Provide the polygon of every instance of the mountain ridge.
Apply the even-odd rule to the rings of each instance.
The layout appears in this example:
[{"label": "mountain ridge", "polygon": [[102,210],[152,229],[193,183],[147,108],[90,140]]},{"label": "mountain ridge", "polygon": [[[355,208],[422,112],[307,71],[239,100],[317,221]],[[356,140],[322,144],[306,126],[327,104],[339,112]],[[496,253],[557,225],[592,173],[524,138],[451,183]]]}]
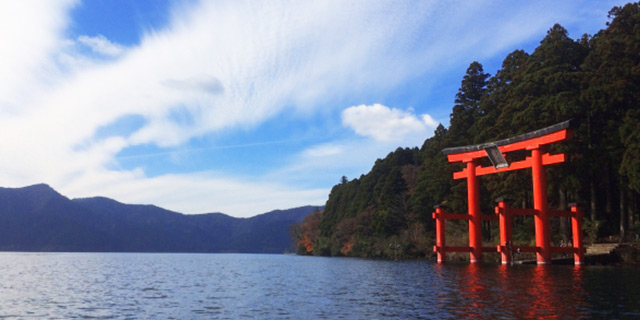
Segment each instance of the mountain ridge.
[{"label": "mountain ridge", "polygon": [[20,188],[0,188],[0,251],[85,251],[108,252],[193,252],[282,253],[292,248],[292,240],[289,234],[290,225],[299,222],[318,207],[306,206],[284,210],[276,210],[247,218],[236,218],[217,212],[193,215],[188,215],[172,211],[153,205],[126,204],[106,197],[96,197],[69,199],[46,184],[38,184]]}]

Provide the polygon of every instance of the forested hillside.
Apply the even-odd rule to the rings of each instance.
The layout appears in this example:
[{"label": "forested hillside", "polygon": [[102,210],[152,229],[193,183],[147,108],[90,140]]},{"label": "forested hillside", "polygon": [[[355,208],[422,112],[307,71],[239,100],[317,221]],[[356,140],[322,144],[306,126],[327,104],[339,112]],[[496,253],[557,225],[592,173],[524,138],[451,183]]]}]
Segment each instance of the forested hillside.
[{"label": "forested hillside", "polygon": [[[461,169],[455,164],[449,164],[442,152],[442,148],[488,142],[539,129],[569,119],[575,119],[576,126],[572,140],[552,146],[551,153],[565,152],[568,156],[568,162],[547,167],[549,204],[551,208],[566,208],[567,202],[578,202],[585,212],[585,233],[588,240],[609,235],[627,237],[638,231],[638,213],[640,198],[640,2],[611,9],[607,28],[592,36],[585,35],[574,41],[562,26],[555,24],[532,53],[517,50],[508,55],[495,75],[485,73],[480,63],[472,62],[464,75],[452,109],[449,128],[440,125],[433,136],[425,141],[421,148],[405,149],[399,148],[383,159],[378,159],[370,172],[352,180],[343,177],[342,182],[333,187],[324,212],[317,212],[307,217],[304,223],[297,226],[296,234],[300,240],[299,253],[372,257],[394,256],[394,249],[403,257],[423,257],[432,254],[434,223],[430,216],[435,204],[445,204],[449,212],[466,212],[466,181],[452,179],[452,173]],[[484,214],[493,214],[494,198],[507,196],[515,207],[532,207],[531,173],[529,169],[480,177],[482,209]],[[533,223],[523,218],[515,221],[514,238],[519,241],[532,239]],[[569,234],[564,218],[551,219],[553,241],[558,241]],[[454,241],[466,242],[466,225],[450,223]],[[483,230],[484,241],[495,242],[496,227],[487,222]]]}]

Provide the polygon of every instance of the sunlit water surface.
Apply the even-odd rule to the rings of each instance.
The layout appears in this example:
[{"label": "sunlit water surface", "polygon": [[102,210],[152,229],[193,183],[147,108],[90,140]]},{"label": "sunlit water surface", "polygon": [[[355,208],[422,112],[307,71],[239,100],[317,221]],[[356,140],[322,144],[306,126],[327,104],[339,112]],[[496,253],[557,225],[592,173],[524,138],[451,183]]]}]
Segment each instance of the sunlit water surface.
[{"label": "sunlit water surface", "polygon": [[0,318],[28,318],[183,319],[238,318],[345,319],[476,318],[491,319],[554,318],[565,319],[588,318],[640,318],[640,271],[631,268],[551,266],[440,265],[422,261],[399,262],[338,258],[322,258],[279,255],[83,253],[0,253]]}]

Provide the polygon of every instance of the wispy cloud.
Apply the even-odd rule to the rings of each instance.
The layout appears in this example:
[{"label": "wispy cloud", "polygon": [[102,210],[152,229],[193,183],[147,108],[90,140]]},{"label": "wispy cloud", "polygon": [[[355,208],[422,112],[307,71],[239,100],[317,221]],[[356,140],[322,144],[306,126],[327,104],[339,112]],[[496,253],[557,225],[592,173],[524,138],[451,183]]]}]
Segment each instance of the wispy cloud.
[{"label": "wispy cloud", "polygon": [[84,35],[78,37],[77,41],[82,44],[85,45],[95,52],[102,55],[114,57],[119,55],[124,52],[124,47],[110,41],[102,35],[91,37]]},{"label": "wispy cloud", "polygon": [[344,152],[344,148],[342,146],[332,143],[329,144],[319,145],[310,148],[304,151],[305,156],[313,158],[333,156],[340,154]]},{"label": "wispy cloud", "polygon": [[220,80],[211,76],[202,75],[194,77],[187,79],[167,79],[161,82],[168,88],[179,90],[187,90],[202,91],[206,93],[213,94],[221,94],[224,92],[224,88]]},{"label": "wispy cloud", "polygon": [[[186,2],[176,6],[167,25],[160,30],[149,29],[138,44],[126,46],[100,35],[78,35],[71,38],[66,31],[72,23],[69,13],[77,1],[0,1],[0,37],[3,41],[0,63],[0,126],[5,134],[0,141],[0,182],[10,187],[46,181],[70,197],[103,195],[130,202],[155,203],[174,210],[189,212],[223,211],[240,217],[268,210],[324,201],[331,186],[300,187],[291,176],[277,174],[294,172],[296,181],[311,180],[326,171],[341,177],[340,171],[364,172],[376,158],[400,143],[406,146],[417,145],[430,135],[436,123],[427,113],[428,106],[417,112],[400,105],[363,105],[342,109],[365,102],[372,92],[384,96],[426,74],[435,78],[450,71],[445,66],[475,60],[509,49],[569,16],[576,4],[543,5],[526,3],[505,8],[499,19],[490,18],[501,11],[481,3],[442,4],[438,1],[338,1],[262,2],[214,1]],[[160,150],[191,149],[190,141],[207,136],[214,142],[216,136],[241,131],[259,135],[262,125],[286,113],[294,113],[305,119],[312,117],[341,118],[344,125],[369,139],[329,137],[317,145],[282,155],[282,165],[253,178],[231,176],[213,169],[190,173],[165,172],[152,178],[141,168],[118,169],[118,156],[123,150],[154,144]],[[119,132],[117,124],[128,116],[139,120]],[[113,128],[109,135],[101,135],[101,128]],[[327,130],[344,130],[339,122]]]}]

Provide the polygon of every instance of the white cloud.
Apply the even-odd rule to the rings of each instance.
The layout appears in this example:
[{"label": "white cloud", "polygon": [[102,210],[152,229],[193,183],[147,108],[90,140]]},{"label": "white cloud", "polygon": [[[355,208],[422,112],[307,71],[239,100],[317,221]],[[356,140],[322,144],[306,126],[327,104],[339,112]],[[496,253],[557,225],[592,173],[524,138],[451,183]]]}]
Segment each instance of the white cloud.
[{"label": "white cloud", "polygon": [[[183,147],[193,138],[236,130],[250,131],[286,110],[307,116],[339,112],[336,102],[349,97],[352,101],[367,92],[387,93],[421,75],[443,73],[440,68],[456,61],[478,59],[478,47],[485,56],[523,42],[537,30],[549,28],[554,20],[571,15],[572,10],[559,10],[553,14],[528,8],[526,3],[505,13],[504,23],[509,26],[504,37],[495,36],[504,19],[475,19],[496,11],[483,8],[485,3],[450,5],[436,1],[402,2],[375,1],[261,2],[216,1],[188,2],[175,10],[165,29],[148,32],[136,46],[123,47],[102,36],[67,39],[70,13],[75,1],[0,1],[0,38],[3,42],[0,63],[0,126],[4,134],[0,142],[0,184],[13,187],[45,181],[69,197],[96,195],[112,196],[121,201],[155,203],[174,210],[189,212],[221,211],[238,216],[314,202],[326,196],[326,189],[299,189],[274,173],[295,172],[299,181],[322,173],[324,169],[340,171],[344,162],[354,172],[360,172],[377,157],[401,144],[415,147],[430,135],[436,123],[429,115],[394,109],[380,105],[351,107],[343,112],[343,124],[376,141],[331,141],[299,153],[283,156],[285,165],[252,180],[209,172],[174,174],[167,172],[151,178],[142,168],[119,170],[115,156],[123,150],[148,143],[162,148]],[[131,114],[145,120],[134,131],[97,139],[95,132]],[[78,43],[112,59],[94,62],[93,55],[83,55]]]},{"label": "white cloud", "polygon": [[118,44],[114,43],[110,41],[102,35],[91,37],[84,35],[78,37],[77,41],[82,44],[87,46],[95,52],[104,55],[114,57],[119,55],[124,52],[124,47]]},{"label": "white cloud", "polygon": [[[9,103],[2,102],[1,108],[19,110],[19,114],[0,118],[4,129],[14,134],[15,139],[0,141],[0,166],[3,170],[2,181],[10,185],[21,185],[45,181],[72,197],[81,194],[106,194],[115,185],[127,189],[119,180],[141,188],[145,185],[158,189],[157,184],[169,180],[147,178],[142,170],[114,171],[114,156],[124,148],[150,143],[163,147],[178,146],[202,134],[236,128],[251,128],[289,107],[305,112],[327,100],[328,93],[341,95],[370,86],[383,87],[389,82],[372,76],[388,67],[381,64],[377,71],[370,67],[383,59],[386,50],[393,47],[399,53],[402,47],[388,44],[398,31],[409,32],[395,21],[406,21],[408,11],[399,10],[385,11],[381,3],[339,5],[341,14],[335,14],[336,3],[233,3],[206,2],[176,11],[166,30],[148,33],[137,47],[124,48],[101,36],[92,38],[80,36],[77,40],[99,53],[116,56],[114,60],[92,63],[90,59],[82,59],[63,36],[69,5],[40,10],[44,19],[35,19],[27,14],[23,20],[29,22],[37,37],[21,50],[38,55],[14,54],[2,60],[5,66],[24,66],[4,71],[0,77],[11,88],[25,91]],[[96,130],[120,119],[124,115],[139,115],[146,120],[135,132],[106,141],[93,139]],[[55,70],[57,56],[71,57],[67,63],[78,63],[80,68],[70,65],[67,72],[52,72],[52,82],[42,76],[42,66]],[[220,197],[213,196],[197,205],[226,210]],[[180,110],[190,121],[175,121],[175,110]],[[337,149],[325,148],[315,150],[316,155],[335,153]],[[12,81],[16,74],[28,74],[17,86]],[[21,44],[23,35],[18,33],[10,47]],[[255,192],[266,199],[277,199],[266,192]],[[39,6],[31,5],[20,9],[33,12]],[[173,186],[174,193],[187,198],[190,191],[176,192]],[[143,192],[129,192],[141,200]],[[165,202],[163,196],[157,196],[158,203]],[[227,211],[234,215],[248,212]],[[383,25],[369,21],[387,21]],[[7,29],[24,30],[21,26]],[[181,209],[178,204],[168,208]],[[19,150],[30,150],[28,155]],[[352,17],[369,17],[361,20]]]},{"label": "white cloud", "polygon": [[67,22],[67,12],[72,6],[75,1],[0,1],[0,37],[2,44],[0,63],[0,117],[5,113],[16,114],[24,108],[24,103],[32,98],[36,98],[45,85],[51,82],[56,75],[55,64],[51,59],[55,54],[66,42],[58,35],[63,32]]},{"label": "white cloud", "polygon": [[370,106],[365,105],[353,106],[346,109],[342,112],[342,123],[352,129],[358,134],[363,136],[370,137],[378,141],[388,142],[391,141],[401,141],[409,136],[413,137],[418,136],[423,140],[428,137],[429,129],[435,128],[437,124],[428,114],[422,115],[422,121],[412,113],[408,111],[404,111],[379,104],[375,104]]},{"label": "white cloud", "polygon": [[428,127],[432,128],[436,128],[440,123],[432,118],[429,114],[424,114],[421,116],[423,121]]}]

